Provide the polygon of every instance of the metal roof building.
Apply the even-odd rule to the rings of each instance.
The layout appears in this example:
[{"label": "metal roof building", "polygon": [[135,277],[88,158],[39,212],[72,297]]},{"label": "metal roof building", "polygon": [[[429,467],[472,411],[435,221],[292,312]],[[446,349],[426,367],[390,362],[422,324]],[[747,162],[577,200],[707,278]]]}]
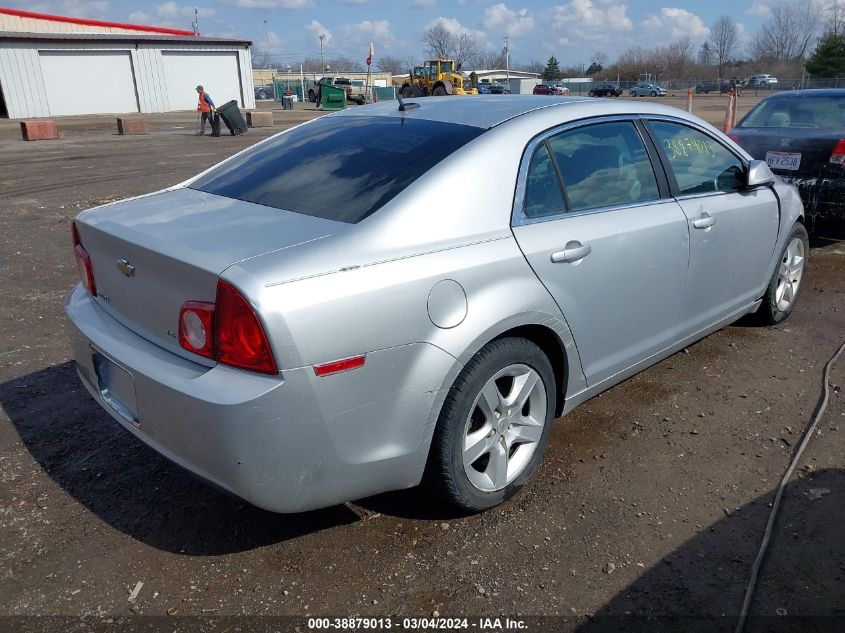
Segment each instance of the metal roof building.
[{"label": "metal roof building", "polygon": [[235,99],[242,108],[255,108],[251,62],[251,41],[203,37],[186,30],[109,22],[43,14],[0,7],[0,117],[29,118],[82,114],[115,113],[148,113],[195,109],[197,100],[195,85],[202,84],[218,106]]}]

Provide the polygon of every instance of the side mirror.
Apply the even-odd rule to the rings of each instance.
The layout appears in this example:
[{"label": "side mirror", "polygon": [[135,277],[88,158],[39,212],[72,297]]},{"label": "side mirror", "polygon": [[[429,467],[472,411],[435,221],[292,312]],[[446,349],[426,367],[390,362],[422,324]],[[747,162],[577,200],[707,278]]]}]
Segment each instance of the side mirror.
[{"label": "side mirror", "polygon": [[775,180],[774,175],[765,161],[759,160],[752,160],[749,164],[747,172],[746,187],[753,188],[771,185]]}]

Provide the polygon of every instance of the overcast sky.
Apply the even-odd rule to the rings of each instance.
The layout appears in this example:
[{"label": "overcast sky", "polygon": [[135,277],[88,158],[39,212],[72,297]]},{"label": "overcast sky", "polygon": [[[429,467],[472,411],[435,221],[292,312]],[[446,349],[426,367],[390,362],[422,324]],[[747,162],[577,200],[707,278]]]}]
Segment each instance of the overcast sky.
[{"label": "overcast sky", "polygon": [[370,41],[374,42],[377,58],[382,54],[422,56],[421,34],[424,28],[439,21],[452,32],[473,34],[481,46],[491,50],[501,49],[504,35],[510,35],[512,55],[516,61],[545,60],[554,53],[563,65],[588,64],[593,53],[602,51],[612,59],[631,44],[649,47],[688,35],[697,47],[706,39],[711,24],[721,15],[729,15],[739,22],[746,36],[754,31],[766,17],[773,0],[713,0],[689,2],[666,0],[573,0],[566,2],[519,0],[496,2],[489,0],[206,0],[199,4],[172,0],[160,3],[125,0],[0,0],[0,5],[49,13],[191,29],[195,5],[198,9],[201,34],[251,39],[258,46],[269,40],[273,58],[292,63],[308,55],[319,55],[319,35],[324,33],[326,58],[341,54],[364,61]]}]

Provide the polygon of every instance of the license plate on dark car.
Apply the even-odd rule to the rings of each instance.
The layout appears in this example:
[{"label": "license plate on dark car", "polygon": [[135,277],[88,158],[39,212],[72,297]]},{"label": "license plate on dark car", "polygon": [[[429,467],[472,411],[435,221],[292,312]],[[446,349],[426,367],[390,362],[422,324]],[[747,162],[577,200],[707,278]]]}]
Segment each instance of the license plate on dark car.
[{"label": "license plate on dark car", "polygon": [[794,171],[799,169],[801,158],[801,153],[780,152],[770,151],[766,155],[766,162],[771,169],[787,170]]}]

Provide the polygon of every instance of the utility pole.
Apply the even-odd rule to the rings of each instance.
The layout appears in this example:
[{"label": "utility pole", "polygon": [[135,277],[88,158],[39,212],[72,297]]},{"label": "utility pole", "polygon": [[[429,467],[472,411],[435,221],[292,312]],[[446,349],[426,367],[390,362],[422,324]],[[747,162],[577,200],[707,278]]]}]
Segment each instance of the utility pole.
[{"label": "utility pole", "polygon": [[199,36],[198,14],[198,7],[195,7],[194,10],[195,15],[195,19],[192,25],[193,27],[194,34],[195,36]]},{"label": "utility pole", "polygon": [[269,68],[270,64],[270,47],[269,36],[268,23],[266,19],[263,21],[265,28],[265,51],[263,63],[263,68]]},{"label": "utility pole", "polygon": [[325,66],[323,56],[323,43],[326,37],[327,36],[324,34],[319,35],[320,45],[321,72],[321,76],[325,71]]},{"label": "utility pole", "polygon": [[505,52],[506,72],[506,76],[508,84],[510,84],[509,69],[509,36],[505,35],[503,38],[505,44],[504,48]]}]

